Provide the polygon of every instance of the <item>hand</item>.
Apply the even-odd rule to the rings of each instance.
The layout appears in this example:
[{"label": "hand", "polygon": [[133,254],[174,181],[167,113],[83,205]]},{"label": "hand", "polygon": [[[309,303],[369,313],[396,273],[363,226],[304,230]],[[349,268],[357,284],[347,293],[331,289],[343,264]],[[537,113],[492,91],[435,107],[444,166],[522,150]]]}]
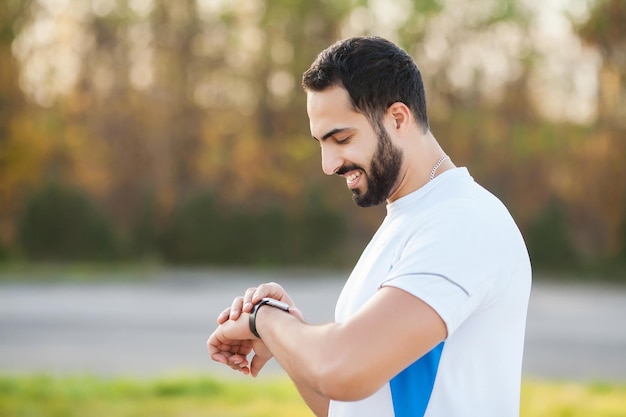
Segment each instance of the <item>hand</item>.
[{"label": "hand", "polygon": [[290,313],[297,317],[302,321],[304,321],[303,315],[283,288],[277,283],[272,282],[263,284],[256,287],[252,287],[247,289],[243,297],[240,296],[235,298],[230,308],[226,308],[217,318],[218,325],[228,320],[237,320],[242,313],[247,313],[251,312],[253,306],[263,298],[268,297],[273,298],[286,303],[290,306]]},{"label": "hand", "polygon": [[[227,308],[218,316],[217,321],[220,326],[229,320],[234,321],[244,321],[248,323],[248,314],[252,309],[253,305],[265,297],[270,297],[286,303],[290,306],[290,312],[304,322],[303,315],[295,306],[292,300],[286,292],[279,284],[273,283],[266,283],[256,287],[249,288],[243,296],[236,297],[233,301],[231,307]],[[212,353],[212,358],[246,374],[250,373],[256,377],[265,364],[273,356],[264,343],[259,339],[253,336],[249,343],[242,341],[237,347],[233,344],[227,346],[215,356]],[[254,350],[255,354],[251,362],[248,364],[247,357],[251,350]]]},{"label": "hand", "polygon": [[[207,340],[207,348],[212,359],[231,367],[233,369],[238,370],[246,374],[250,374],[250,369],[247,357],[253,350],[253,340],[257,338],[249,331],[248,316],[244,314],[239,320],[235,321],[230,320],[220,325]],[[255,365],[254,377],[262,366],[271,356],[263,346],[256,346],[262,356],[252,361]],[[258,354],[255,351],[255,358]]]}]

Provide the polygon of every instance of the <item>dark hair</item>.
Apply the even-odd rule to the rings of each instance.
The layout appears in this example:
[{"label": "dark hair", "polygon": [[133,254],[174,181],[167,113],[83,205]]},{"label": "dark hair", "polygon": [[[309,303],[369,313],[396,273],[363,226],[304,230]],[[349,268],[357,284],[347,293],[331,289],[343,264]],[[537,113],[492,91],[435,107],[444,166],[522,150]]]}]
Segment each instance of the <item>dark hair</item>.
[{"label": "dark hair", "polygon": [[391,42],[379,37],[354,37],[337,42],[319,54],[317,58],[303,75],[302,86],[306,91],[322,91],[329,87],[339,85],[346,89],[355,110],[365,115],[374,126],[379,125],[383,115],[393,102],[403,102],[411,111],[415,119],[425,131],[429,129],[425,92],[420,71],[410,56],[403,50]]}]

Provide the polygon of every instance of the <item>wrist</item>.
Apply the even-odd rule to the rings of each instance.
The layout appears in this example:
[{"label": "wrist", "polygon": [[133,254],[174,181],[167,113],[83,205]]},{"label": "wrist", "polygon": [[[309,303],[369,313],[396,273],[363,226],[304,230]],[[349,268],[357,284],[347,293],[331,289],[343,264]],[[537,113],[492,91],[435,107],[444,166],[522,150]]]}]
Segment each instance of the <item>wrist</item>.
[{"label": "wrist", "polygon": [[257,302],[253,307],[250,313],[249,318],[249,327],[252,334],[257,338],[261,339],[257,327],[257,315],[259,310],[264,306],[269,306],[283,311],[289,313],[290,309],[289,305],[283,302],[270,298],[264,298]]}]

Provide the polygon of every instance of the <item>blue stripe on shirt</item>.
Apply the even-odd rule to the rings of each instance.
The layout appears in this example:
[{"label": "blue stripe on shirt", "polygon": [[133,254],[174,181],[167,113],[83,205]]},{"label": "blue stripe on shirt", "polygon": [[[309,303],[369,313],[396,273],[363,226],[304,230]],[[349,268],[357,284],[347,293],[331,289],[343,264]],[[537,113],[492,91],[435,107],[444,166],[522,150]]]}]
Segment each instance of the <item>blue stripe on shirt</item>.
[{"label": "blue stripe on shirt", "polygon": [[432,392],[444,344],[444,342],[442,342],[428,353],[401,372],[390,381],[390,385],[395,417],[424,417]]}]

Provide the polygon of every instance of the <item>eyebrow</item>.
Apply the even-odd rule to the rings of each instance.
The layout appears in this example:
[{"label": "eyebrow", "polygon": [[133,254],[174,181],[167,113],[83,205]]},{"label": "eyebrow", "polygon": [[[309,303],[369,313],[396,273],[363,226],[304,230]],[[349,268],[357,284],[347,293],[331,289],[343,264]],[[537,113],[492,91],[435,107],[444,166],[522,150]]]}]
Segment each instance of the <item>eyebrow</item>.
[{"label": "eyebrow", "polygon": [[[321,140],[324,141],[338,133],[339,133],[343,132],[347,130],[351,130],[353,128],[345,127],[343,128],[337,128],[333,129],[324,135],[323,136]],[[319,141],[319,139],[314,136],[312,138]]]}]

